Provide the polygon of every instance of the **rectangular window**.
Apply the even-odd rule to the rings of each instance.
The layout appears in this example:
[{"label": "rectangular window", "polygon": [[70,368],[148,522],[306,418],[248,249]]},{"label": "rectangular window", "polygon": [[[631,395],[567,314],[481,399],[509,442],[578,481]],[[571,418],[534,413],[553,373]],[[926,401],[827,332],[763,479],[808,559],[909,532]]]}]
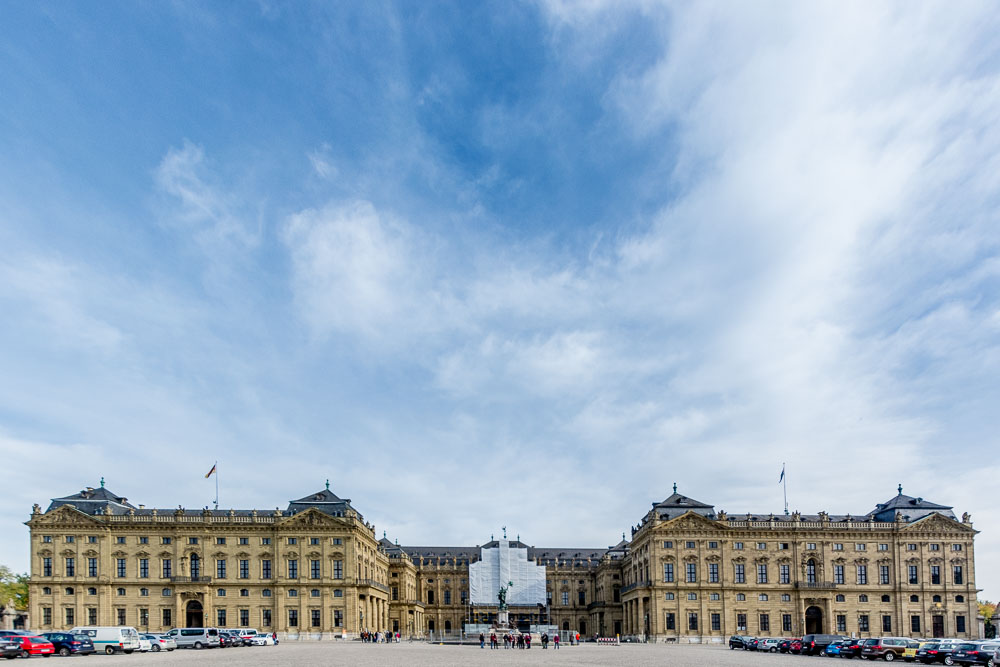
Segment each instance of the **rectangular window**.
[{"label": "rectangular window", "polygon": [[66,576],[69,577],[75,576],[75,558],[71,557],[67,557],[65,560],[65,568]]},{"label": "rectangular window", "polygon": [[955,551],[962,551],[962,544],[959,544],[955,543],[957,544],[952,544],[952,550]]},{"label": "rectangular window", "polygon": [[940,549],[940,544],[933,543],[929,545],[929,550],[932,551],[939,551]]},{"label": "rectangular window", "polygon": [[217,611],[217,625],[220,627],[225,627],[227,624],[227,611],[223,608],[218,608]]},{"label": "rectangular window", "polygon": [[734,542],[733,546],[734,550],[743,550],[744,546],[742,542]]},{"label": "rectangular window", "polygon": [[88,558],[88,577],[97,577],[98,573],[97,558]]},{"label": "rectangular window", "polygon": [[120,536],[116,538],[116,543],[118,544],[122,544],[122,545],[126,544],[126,539],[124,536]]},{"label": "rectangular window", "polygon": [[562,605],[564,606],[568,606],[569,604],[569,593],[565,591],[563,592],[562,593]]},{"label": "rectangular window", "polygon": [[691,631],[698,631],[698,614],[695,612],[690,612],[688,616],[689,616],[689,621],[688,626]]},{"label": "rectangular window", "polygon": [[694,541],[687,541],[686,544],[686,548],[691,549],[695,549],[696,545]]},{"label": "rectangular window", "polygon": [[920,634],[921,622],[921,617],[918,615],[912,615],[911,618],[911,632],[916,634]]},{"label": "rectangular window", "polygon": [[[879,565],[879,576],[880,584],[886,585],[890,584],[890,567],[887,565]],[[915,578],[915,572],[914,575]]]},{"label": "rectangular window", "polygon": [[688,563],[686,566],[686,582],[691,583],[697,582],[697,563]]},{"label": "rectangular window", "polygon": [[271,609],[263,609],[261,616],[261,623],[263,627],[271,627]]},{"label": "rectangular window", "polygon": [[757,543],[756,547],[758,551],[759,550],[766,550],[766,543]]},{"label": "rectangular window", "polygon": [[72,627],[75,623],[75,610],[72,608],[64,608],[65,626]]},{"label": "rectangular window", "polygon": [[674,563],[664,563],[663,566],[664,570],[663,577],[663,581],[666,583],[672,583],[674,580]]},{"label": "rectangular window", "polygon": [[313,579],[321,579],[320,566],[320,560],[315,559],[310,561],[310,577]]},{"label": "rectangular window", "polygon": [[791,633],[792,629],[792,614],[782,614],[782,632],[787,633]]},{"label": "rectangular window", "polygon": [[759,626],[761,632],[770,632],[769,621],[769,614],[760,614],[759,619]]},{"label": "rectangular window", "polygon": [[709,563],[709,583],[719,583],[719,567],[717,563]]},{"label": "rectangular window", "polygon": [[879,543],[877,549],[878,547],[878,551],[888,551],[889,545],[885,543]]},{"label": "rectangular window", "polygon": [[857,565],[857,584],[862,585],[867,584],[867,565]]},{"label": "rectangular window", "polygon": [[578,603],[580,606],[584,606],[586,604],[585,599],[585,591],[578,591]]},{"label": "rectangular window", "polygon": [[956,632],[962,634],[966,633],[966,617],[963,615],[956,615]]},{"label": "rectangular window", "polygon": [[239,621],[241,627],[248,627],[250,620],[250,613],[248,609],[239,609],[239,615],[240,619]]},{"label": "rectangular window", "polygon": [[87,621],[88,625],[97,625],[97,608],[87,608]]},{"label": "rectangular window", "polygon": [[932,565],[930,569],[931,569],[931,584],[941,584],[940,566]]},{"label": "rectangular window", "polygon": [[293,537],[289,537],[288,539],[287,537],[287,544],[290,545],[296,545],[297,543],[297,538]]},{"label": "rectangular window", "polygon": [[668,612],[666,615],[666,621],[665,625],[667,630],[675,630],[676,628],[675,614]]},{"label": "rectangular window", "polygon": [[869,615],[859,615],[858,624],[859,632],[869,632]]},{"label": "rectangular window", "polygon": [[169,545],[173,542],[171,537],[162,537],[161,540],[161,544],[165,545]]},{"label": "rectangular window", "polygon": [[225,545],[226,543],[226,538],[224,537],[217,537],[216,540],[216,544],[219,545]]},{"label": "rectangular window", "polygon": [[343,560],[334,560],[333,563],[333,579],[343,579]]},{"label": "rectangular window", "polygon": [[294,609],[288,609],[288,623],[289,627],[298,627],[298,610]]},{"label": "rectangular window", "polygon": [[189,537],[188,540],[188,544],[191,545],[196,545],[200,542],[198,537]]},{"label": "rectangular window", "polygon": [[780,550],[788,550],[789,548],[789,543],[778,543],[777,547],[779,551]]},{"label": "rectangular window", "polygon": [[224,559],[217,559],[217,570],[216,577],[222,579],[226,578],[226,565],[227,561]]},{"label": "rectangular window", "polygon": [[711,613],[711,627],[712,631],[721,631],[721,615],[718,613]]},{"label": "rectangular window", "polygon": [[451,605],[451,593],[450,589],[445,589],[444,592],[443,599],[443,603],[447,605]]},{"label": "rectangular window", "polygon": [[784,584],[790,584],[790,566],[786,564],[781,564],[783,565],[779,565],[779,583]]},{"label": "rectangular window", "polygon": [[343,627],[343,612],[340,610],[334,610],[334,627]]},{"label": "rectangular window", "polygon": [[955,565],[953,568],[953,584],[963,584],[963,566],[959,565]]},{"label": "rectangular window", "polygon": [[688,593],[687,599],[690,600],[697,600],[697,593],[691,592],[692,593]]},{"label": "rectangular window", "polygon": [[272,575],[271,560],[267,559],[263,559],[261,562],[261,575],[262,579],[271,579]]},{"label": "rectangular window", "polygon": [[238,537],[239,543],[239,545],[249,545],[249,538],[247,537],[240,537],[239,539]]},{"label": "rectangular window", "polygon": [[140,558],[139,561],[139,578],[149,578],[149,558]]},{"label": "rectangular window", "polygon": [[717,601],[721,599],[719,593],[710,593],[710,600],[715,601]]},{"label": "rectangular window", "polygon": [[172,610],[168,608],[165,608],[161,610],[162,612],[162,626],[169,628],[173,626],[172,619]]},{"label": "rectangular window", "polygon": [[316,546],[320,544],[320,539],[317,537],[311,537],[310,540],[310,545]]},{"label": "rectangular window", "polygon": [[745,632],[747,629],[747,618],[746,614],[742,613],[738,613],[736,616],[737,622],[737,632]]},{"label": "rectangular window", "polygon": [[298,563],[297,559],[289,559],[287,562],[287,569],[289,579],[294,579],[298,578]]},{"label": "rectangular window", "polygon": [[126,625],[126,609],[122,608],[116,608],[117,621],[117,625],[122,626]]},{"label": "rectangular window", "polygon": [[51,543],[53,542],[53,538],[49,535],[44,535],[46,536],[42,536],[42,542],[45,543]]},{"label": "rectangular window", "polygon": [[271,538],[267,537],[263,537],[262,539],[261,537],[261,544],[265,546],[271,544]]},{"label": "rectangular window", "polygon": [[663,543],[663,547],[664,549],[668,549],[673,548],[673,542],[671,541],[664,541]]},{"label": "rectangular window", "polygon": [[[909,565],[908,568],[908,580],[909,584],[918,584],[918,567],[915,565]],[[888,570],[888,566],[884,569]]]},{"label": "rectangular window", "polygon": [[757,584],[764,584],[768,583],[768,570],[766,564],[758,564],[757,569]]},{"label": "rectangular window", "polygon": [[857,552],[858,551],[865,551],[866,549],[866,544],[862,543],[856,543],[855,547]]},{"label": "rectangular window", "polygon": [[[807,543],[806,548],[807,550],[814,551],[816,550],[816,543]],[[838,545],[834,545],[835,550]],[[839,545],[841,547],[842,549],[842,545]]]},{"label": "rectangular window", "polygon": [[43,565],[42,572],[43,576],[50,577],[52,576],[52,557],[43,557]]},{"label": "rectangular window", "polygon": [[43,615],[42,624],[46,626],[52,626],[52,609],[49,607],[43,607],[42,609]]},{"label": "rectangular window", "polygon": [[311,612],[311,627],[315,628],[319,628],[321,624],[321,614],[319,609],[312,609]]},{"label": "rectangular window", "polygon": [[744,564],[734,564],[734,582],[740,584],[745,583],[745,568]]},{"label": "rectangular window", "polygon": [[709,541],[708,544],[708,548],[711,549],[718,549],[718,542],[716,541]]},{"label": "rectangular window", "polygon": [[172,578],[172,563],[171,559],[162,559],[161,564],[162,568],[162,578]]},{"label": "rectangular window", "polygon": [[117,577],[122,578],[126,577],[126,558],[118,558],[117,561]]},{"label": "rectangular window", "polygon": [[887,634],[891,634],[892,630],[891,615],[882,615],[882,631]]},{"label": "rectangular window", "polygon": [[837,615],[836,620],[837,632],[843,633],[847,631],[846,615]]},{"label": "rectangular window", "polygon": [[239,578],[243,579],[247,579],[250,577],[249,566],[249,559],[239,559]]},{"label": "rectangular window", "polygon": [[834,543],[832,546],[832,550],[837,551],[842,551],[843,549],[843,544],[841,543]]}]

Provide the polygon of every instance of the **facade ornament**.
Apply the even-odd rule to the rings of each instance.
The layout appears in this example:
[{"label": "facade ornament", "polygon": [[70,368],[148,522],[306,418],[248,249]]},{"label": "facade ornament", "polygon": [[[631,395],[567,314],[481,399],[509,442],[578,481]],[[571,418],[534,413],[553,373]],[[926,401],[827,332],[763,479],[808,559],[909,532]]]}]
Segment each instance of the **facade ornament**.
[{"label": "facade ornament", "polygon": [[726,521],[727,519],[727,514],[724,510],[720,510],[717,515],[719,521]]},{"label": "facade ornament", "polygon": [[897,511],[895,515],[895,522],[898,523],[903,523],[904,520],[901,511]]},{"label": "facade ornament", "polygon": [[971,516],[968,512],[964,512],[962,516],[962,523],[966,524],[971,523]]},{"label": "facade ornament", "polygon": [[41,512],[40,505],[36,503],[36,504],[33,505],[32,510],[32,514],[35,515],[41,514]]}]

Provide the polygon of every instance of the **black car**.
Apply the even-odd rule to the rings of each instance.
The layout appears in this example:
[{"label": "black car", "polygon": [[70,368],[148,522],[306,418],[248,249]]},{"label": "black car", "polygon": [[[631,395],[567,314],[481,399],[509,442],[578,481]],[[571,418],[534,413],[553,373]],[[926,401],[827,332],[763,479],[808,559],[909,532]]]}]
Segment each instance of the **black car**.
[{"label": "black car", "polygon": [[951,655],[952,658],[955,663],[965,665],[970,664],[987,665],[987,667],[994,667],[994,653],[1000,645],[998,642],[970,642],[959,644]]},{"label": "black car", "polygon": [[860,657],[864,640],[860,639],[846,639],[841,642],[839,656],[842,658],[851,658]]},{"label": "black car", "polygon": [[793,640],[791,639],[783,639],[778,643],[777,648],[780,653],[787,653],[790,651],[790,647]]},{"label": "black car", "polygon": [[824,654],[826,646],[835,641],[839,641],[844,638],[838,635],[818,634],[812,634],[803,636],[802,641],[801,655],[819,655]]},{"label": "black car", "polygon": [[9,659],[17,658],[20,654],[20,640],[5,636],[0,636],[0,656]]},{"label": "black car", "polygon": [[[926,643],[919,647],[915,654],[915,659],[924,664],[944,663],[946,658],[949,657],[954,647],[949,645],[944,645],[937,643]],[[953,665],[953,661],[948,663]]]},{"label": "black car", "polygon": [[63,656],[76,655],[74,654],[87,655],[97,652],[91,639],[88,635],[82,634],[74,634],[58,632],[51,632],[40,635],[52,643],[57,654]]},{"label": "black car", "polygon": [[748,642],[753,638],[737,635],[732,635],[729,640],[729,647],[731,650],[736,649],[746,649]]}]

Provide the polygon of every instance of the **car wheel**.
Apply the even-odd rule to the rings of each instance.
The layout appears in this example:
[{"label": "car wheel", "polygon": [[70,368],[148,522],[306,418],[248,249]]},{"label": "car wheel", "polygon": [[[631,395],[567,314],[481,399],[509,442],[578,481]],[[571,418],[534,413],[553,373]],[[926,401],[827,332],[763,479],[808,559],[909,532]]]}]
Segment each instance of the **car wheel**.
[{"label": "car wheel", "polygon": [[114,651],[114,650],[111,646],[107,646],[105,650],[106,654],[109,655],[113,655]]},{"label": "car wheel", "polygon": [[949,655],[944,658],[944,664],[949,666],[954,665],[954,659]]},{"label": "car wheel", "polygon": [[889,651],[884,654],[883,658],[886,662],[890,662],[894,660],[895,658],[895,654],[891,651]]},{"label": "car wheel", "polygon": [[161,649],[159,645],[154,645],[151,647],[151,651],[154,652],[159,652]]},{"label": "car wheel", "polygon": [[194,645],[194,649],[199,650],[200,650],[203,648],[203,644],[200,642],[196,642]]},{"label": "car wheel", "polygon": [[986,663],[986,667],[994,667],[994,663],[995,665],[993,658],[988,658],[987,662]]},{"label": "car wheel", "polygon": [[773,647],[770,650],[771,653],[775,653],[777,652],[777,648]]},{"label": "car wheel", "polygon": [[64,657],[70,655],[70,652],[68,648],[64,647],[63,647],[59,649],[59,655]]}]

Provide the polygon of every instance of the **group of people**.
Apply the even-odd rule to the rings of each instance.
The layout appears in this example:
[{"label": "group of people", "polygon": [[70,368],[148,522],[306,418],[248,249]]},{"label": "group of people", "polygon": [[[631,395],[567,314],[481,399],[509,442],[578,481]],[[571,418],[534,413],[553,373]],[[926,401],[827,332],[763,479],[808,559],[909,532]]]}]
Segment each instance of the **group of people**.
[{"label": "group of people", "polygon": [[[531,634],[515,634],[511,632],[509,633],[503,633],[502,638],[504,645],[504,649],[531,649]],[[489,637],[490,649],[499,649],[499,640],[496,632],[492,632]],[[550,640],[548,633],[542,633],[540,637],[543,649],[547,649]],[[481,632],[479,637],[481,648],[485,648],[487,638],[485,634]],[[558,633],[553,636],[553,644],[555,649],[558,649],[560,645],[560,639]]]},{"label": "group of people", "polygon": [[360,634],[361,641],[365,643],[400,643],[400,632],[393,633],[388,631],[380,631],[372,632],[364,629]]}]

